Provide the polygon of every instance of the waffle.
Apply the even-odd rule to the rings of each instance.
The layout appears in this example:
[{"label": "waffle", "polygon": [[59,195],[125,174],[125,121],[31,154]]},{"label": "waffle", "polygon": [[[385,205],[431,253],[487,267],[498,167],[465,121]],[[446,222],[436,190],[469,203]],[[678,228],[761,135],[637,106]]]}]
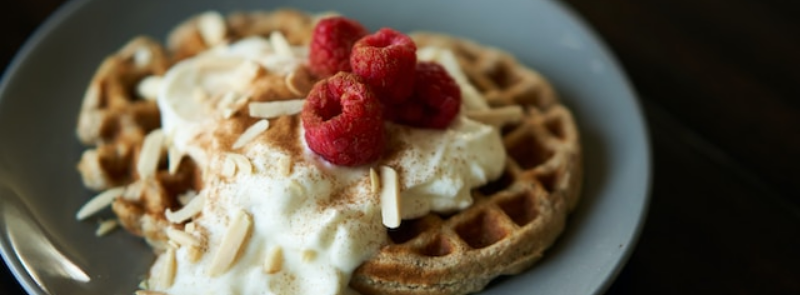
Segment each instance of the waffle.
[{"label": "waffle", "polygon": [[433,46],[448,48],[454,52],[462,68],[493,109],[517,104],[525,109],[525,116],[521,122],[503,127],[504,144],[509,156],[503,176],[473,192],[475,203],[467,209],[450,216],[431,214],[415,220],[404,220],[398,230],[389,230],[390,242],[356,270],[351,280],[351,286],[363,294],[464,294],[480,291],[493,279],[501,275],[514,275],[528,268],[538,260],[564,229],[566,217],[578,202],[582,173],[578,132],[571,114],[558,100],[551,86],[542,76],[520,64],[508,54],[465,40],[433,33],[420,33],[413,36],[418,47]]},{"label": "waffle", "polygon": [[[473,191],[474,205],[455,214],[430,214],[414,220],[404,220],[398,229],[388,230],[388,239],[383,247],[353,273],[349,286],[363,294],[463,294],[480,291],[495,277],[519,273],[533,265],[554,242],[565,227],[566,217],[578,202],[582,175],[579,136],[570,111],[560,103],[551,85],[539,74],[521,64],[508,54],[467,40],[433,33],[417,33],[412,36],[419,47],[434,46],[451,49],[467,77],[491,108],[518,106],[523,110],[522,119],[502,126],[502,136],[509,156],[502,177]],[[215,40],[203,35],[202,16],[191,18],[176,28],[169,36],[166,48],[147,38],[136,38],[104,62],[90,84],[80,115],[77,133],[83,143],[94,146],[85,152],[78,166],[86,186],[97,191],[125,185],[125,195],[115,200],[112,207],[120,222],[127,230],[146,239],[158,251],[165,248],[168,240],[164,229],[184,225],[172,225],[163,217],[166,209],[177,210],[183,206],[180,196],[202,188],[202,174],[190,159],[182,159],[175,173],[170,173],[167,162],[162,160],[154,177],[144,181],[138,177],[135,167],[144,137],[159,126],[159,114],[153,99],[137,94],[136,87],[145,77],[162,75],[170,65],[213,47],[215,42],[228,42],[254,35],[268,36],[274,31],[280,31],[292,45],[308,44],[315,21],[314,17],[292,10],[281,10],[272,12],[235,13],[225,17],[223,35]],[[265,87],[257,101],[297,97],[297,89],[283,85],[279,87]],[[142,50],[150,52],[149,58],[142,58]],[[275,81],[264,80],[266,85],[276,85]]]},{"label": "waffle", "polygon": [[158,43],[148,37],[140,37],[132,40],[115,54],[106,58],[96,72],[86,92],[80,112],[76,132],[78,137],[82,143],[98,147],[84,151],[78,167],[86,187],[96,190],[102,190],[130,182],[130,170],[136,147],[140,144],[146,134],[160,126],[160,116],[155,100],[136,97],[136,87],[141,80],[150,75],[162,75],[169,66],[165,51]]},{"label": "waffle", "polygon": [[114,54],[106,58],[96,72],[90,83],[83,101],[76,132],[82,143],[93,147],[84,151],[77,166],[86,187],[98,191],[125,186],[125,196],[114,201],[112,207],[120,222],[129,232],[144,237],[157,248],[162,248],[166,237],[163,229],[170,224],[162,217],[166,209],[180,207],[177,195],[199,186],[199,176],[191,160],[182,161],[175,174],[166,171],[166,161],[162,161],[157,177],[145,180],[139,179],[135,168],[145,136],[152,131],[160,127],[160,114],[154,97],[145,97],[138,93],[137,86],[147,77],[163,75],[171,64],[166,51],[159,43],[147,37],[136,37]]}]

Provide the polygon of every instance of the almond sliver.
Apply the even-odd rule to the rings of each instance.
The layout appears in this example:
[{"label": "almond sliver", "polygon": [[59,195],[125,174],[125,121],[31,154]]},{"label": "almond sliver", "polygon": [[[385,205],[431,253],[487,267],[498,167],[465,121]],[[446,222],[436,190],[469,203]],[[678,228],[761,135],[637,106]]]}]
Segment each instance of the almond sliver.
[{"label": "almond sliver", "polygon": [[200,241],[192,235],[184,231],[183,231],[169,227],[166,231],[168,237],[171,241],[175,241],[178,245],[183,246],[200,246]]},{"label": "almond sliver", "polygon": [[142,180],[155,175],[158,164],[164,144],[165,137],[161,129],[155,129],[148,134],[145,138],[142,146],[137,164],[137,172]]},{"label": "almond sliver", "polygon": [[252,220],[248,213],[240,210],[228,228],[214,257],[208,270],[208,274],[213,277],[220,275],[228,270],[234,263],[250,232],[252,224]]},{"label": "almond sliver", "polygon": [[379,194],[381,185],[380,184],[380,178],[378,174],[374,168],[370,168],[369,173],[370,180],[371,192],[374,196]]},{"label": "almond sliver", "polygon": [[264,272],[268,274],[274,274],[280,272],[282,268],[283,264],[283,252],[281,246],[274,246],[267,252],[266,257],[264,264]]},{"label": "almond sliver", "polygon": [[205,199],[202,193],[196,196],[189,201],[189,203],[184,206],[180,209],[173,212],[170,208],[166,209],[165,214],[166,219],[170,222],[176,224],[182,223],[190,219],[201,212],[203,208]]},{"label": "almond sliver", "polygon": [[118,226],[118,222],[114,219],[109,219],[111,220],[106,220],[99,223],[97,230],[96,229],[95,235],[99,237],[107,234],[113,230]]},{"label": "almond sliver", "polygon": [[399,179],[397,172],[393,168],[386,166],[380,166],[380,197],[382,221],[385,226],[389,228],[398,228],[401,222],[400,202]]},{"label": "almond sliver", "polygon": [[293,163],[292,159],[289,156],[283,155],[279,157],[277,161],[278,169],[281,175],[286,176],[287,176],[291,175],[292,171]]},{"label": "almond sliver", "polygon": [[227,29],[223,16],[217,12],[211,11],[199,16],[197,20],[197,27],[202,38],[207,45],[215,45],[224,41]]},{"label": "almond sliver", "polygon": [[168,160],[169,164],[168,169],[169,173],[173,175],[177,172],[179,167],[182,160],[185,155],[181,152],[175,147],[171,145],[168,149]]},{"label": "almond sliver", "polygon": [[317,255],[317,253],[315,250],[311,249],[307,249],[302,252],[302,258],[304,262],[310,262],[316,259]]},{"label": "almond sliver", "polygon": [[304,99],[296,99],[294,100],[275,101],[267,102],[252,102],[248,105],[250,114],[251,117],[270,119],[285,115],[293,115],[301,112],[305,101]]},{"label": "almond sliver", "polygon": [[243,155],[239,154],[231,153],[227,153],[225,156],[233,162],[236,168],[236,173],[243,173],[244,175],[248,175],[252,173],[253,168],[251,163],[249,159]]},{"label": "almond sliver", "polygon": [[258,62],[251,60],[245,60],[237,69],[233,76],[231,76],[229,83],[233,88],[242,90],[243,89],[247,89],[251,82],[257,78],[258,76],[262,74],[262,66]]},{"label": "almond sliver", "polygon": [[225,177],[231,177],[235,176],[236,170],[236,164],[233,160],[232,158],[226,156],[221,160],[223,161],[222,168],[220,172],[221,175]]},{"label": "almond sliver", "polygon": [[116,198],[122,195],[125,191],[125,187],[117,187],[115,188],[109,189],[99,194],[93,198],[85,204],[80,208],[76,215],[77,220],[82,220],[94,214],[111,205]]},{"label": "almond sliver", "polygon": [[137,93],[142,97],[149,100],[156,100],[159,91],[162,83],[162,78],[159,76],[152,75],[154,76],[149,76],[141,80],[137,86]]},{"label": "almond sliver", "polygon": [[276,30],[271,33],[270,38],[270,42],[275,51],[276,55],[283,56],[283,57],[292,58],[294,54],[291,47],[289,43],[281,32]]},{"label": "almond sliver", "polygon": [[233,149],[237,149],[242,147],[254,139],[269,128],[269,120],[260,120],[249,127],[243,132],[233,145]]},{"label": "almond sliver", "polygon": [[160,268],[159,275],[156,279],[158,280],[158,286],[162,288],[168,288],[173,284],[176,271],[176,265],[175,248],[171,247],[167,247],[163,263]]}]

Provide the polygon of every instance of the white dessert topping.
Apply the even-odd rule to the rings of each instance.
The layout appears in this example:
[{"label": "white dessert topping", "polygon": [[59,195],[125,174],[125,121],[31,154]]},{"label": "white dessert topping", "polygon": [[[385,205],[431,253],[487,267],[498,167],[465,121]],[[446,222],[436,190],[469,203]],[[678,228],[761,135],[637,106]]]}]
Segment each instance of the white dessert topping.
[{"label": "white dessert topping", "polygon": [[[387,130],[399,146],[394,153],[379,161],[380,173],[371,172],[369,167],[338,167],[326,163],[306,148],[302,126],[292,130],[300,151],[289,151],[279,143],[268,141],[268,133],[282,131],[270,127],[267,119],[249,126],[233,145],[216,137],[225,133],[225,120],[243,120],[225,114],[226,110],[217,105],[218,99],[233,91],[242,92],[226,82],[245,61],[255,61],[273,73],[288,75],[304,62],[306,52],[301,48],[281,45],[281,37],[272,36],[270,40],[253,37],[215,48],[196,57],[182,61],[167,72],[162,81],[158,99],[164,132],[170,134],[169,147],[193,160],[203,172],[203,188],[193,200],[176,212],[166,211],[167,218],[174,223],[189,222],[205,230],[203,250],[213,255],[199,255],[199,247],[180,247],[175,251],[176,275],[171,287],[160,289],[173,295],[206,293],[225,294],[334,294],[345,293],[350,274],[386,241],[386,226],[397,227],[402,219],[419,217],[431,211],[448,212],[465,208],[472,203],[471,190],[500,175],[505,161],[505,152],[497,129],[459,115],[448,130],[426,130],[386,123]],[[250,103],[250,114],[264,119],[300,112],[303,103],[294,102],[292,107],[276,107],[275,103]],[[205,90],[209,99],[201,101],[191,99],[194,88]],[[241,173],[242,158],[250,164],[251,173]],[[385,202],[377,192],[389,191]],[[478,101],[472,108],[483,109]],[[437,51],[434,57],[448,55]],[[280,109],[279,114],[264,114]],[[161,263],[160,257],[151,275]]]}]

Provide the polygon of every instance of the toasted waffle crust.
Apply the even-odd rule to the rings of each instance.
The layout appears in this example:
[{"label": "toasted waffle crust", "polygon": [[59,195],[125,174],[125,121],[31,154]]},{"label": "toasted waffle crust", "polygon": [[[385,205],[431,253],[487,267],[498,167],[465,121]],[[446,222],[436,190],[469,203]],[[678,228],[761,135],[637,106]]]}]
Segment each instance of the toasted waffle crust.
[{"label": "toasted waffle crust", "polygon": [[[416,219],[403,221],[399,229],[388,231],[389,240],[379,251],[356,270],[350,282],[351,287],[364,294],[461,294],[477,292],[498,276],[517,274],[532,266],[554,242],[564,229],[567,216],[578,202],[582,178],[581,152],[577,127],[569,110],[560,103],[552,86],[540,74],[520,63],[507,53],[466,40],[434,33],[419,33],[412,36],[419,47],[436,46],[450,49],[455,55],[461,68],[491,108],[519,106],[523,109],[523,120],[503,126],[501,130],[508,157],[503,176],[473,191],[475,203],[466,210],[447,216],[432,214]],[[136,38],[105,61],[97,71],[88,89],[80,115],[77,133],[83,143],[94,146],[86,151],[78,166],[87,187],[99,190],[127,184],[129,197],[116,199],[113,209],[126,229],[145,238],[158,249],[166,243],[164,228],[171,226],[164,218],[164,209],[180,209],[179,195],[191,189],[200,190],[201,174],[190,159],[183,161],[176,173],[167,173],[166,163],[161,163],[155,179],[139,180],[134,168],[144,136],[159,125],[159,113],[154,100],[136,96],[136,85],[150,75],[162,75],[171,64],[211,48],[203,39],[197,18],[191,18],[179,26],[170,34],[167,49],[147,38]],[[234,13],[225,18],[225,40],[232,41],[254,35],[268,36],[274,31],[281,31],[292,44],[308,44],[315,17],[291,9],[272,12]]]},{"label": "toasted waffle crust", "polygon": [[509,156],[504,175],[499,179],[473,192],[476,203],[469,208],[449,217],[431,214],[416,220],[403,221],[399,229],[388,231],[392,241],[356,270],[350,285],[363,294],[464,294],[480,291],[493,279],[501,275],[513,275],[525,270],[535,263],[554,242],[564,229],[567,215],[576,205],[581,183],[580,145],[576,125],[570,113],[558,100],[550,84],[539,74],[515,61],[511,56],[496,49],[481,46],[469,41],[438,34],[423,33],[413,36],[419,47],[434,46],[449,48],[455,53],[462,68],[493,108],[519,104],[526,111],[523,121],[503,128],[504,143]]}]

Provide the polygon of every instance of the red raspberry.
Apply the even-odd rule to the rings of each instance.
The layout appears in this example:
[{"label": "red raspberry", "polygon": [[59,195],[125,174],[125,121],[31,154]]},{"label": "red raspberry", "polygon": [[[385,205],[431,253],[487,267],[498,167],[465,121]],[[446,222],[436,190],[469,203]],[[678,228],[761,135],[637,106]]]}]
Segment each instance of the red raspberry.
[{"label": "red raspberry", "polygon": [[383,28],[375,33],[362,38],[353,45],[350,60],[353,73],[363,77],[368,84],[372,86],[381,101],[387,104],[397,104],[406,100],[412,91],[414,79],[414,72],[416,61],[416,46],[411,38],[397,31],[387,28]]},{"label": "red raspberry", "polygon": [[377,160],[383,152],[385,143],[385,135],[382,110],[382,105],[367,85],[357,76],[351,73],[341,72],[335,75],[319,82],[314,86],[307,97],[301,116],[303,125],[305,129],[305,139],[310,149],[333,164],[348,166],[355,166],[368,163]]},{"label": "red raspberry", "polygon": [[397,106],[387,106],[387,116],[396,122],[403,124],[417,127],[443,129],[447,127],[459,112],[462,99],[460,89],[455,81],[442,66],[434,62],[421,62],[417,64],[413,92],[408,101]]},{"label": "red raspberry", "polygon": [[313,30],[309,51],[309,67],[312,73],[319,78],[324,78],[335,74],[340,71],[350,71],[350,54],[353,44],[364,36],[369,32],[357,21],[341,17],[331,17],[320,20]]}]

